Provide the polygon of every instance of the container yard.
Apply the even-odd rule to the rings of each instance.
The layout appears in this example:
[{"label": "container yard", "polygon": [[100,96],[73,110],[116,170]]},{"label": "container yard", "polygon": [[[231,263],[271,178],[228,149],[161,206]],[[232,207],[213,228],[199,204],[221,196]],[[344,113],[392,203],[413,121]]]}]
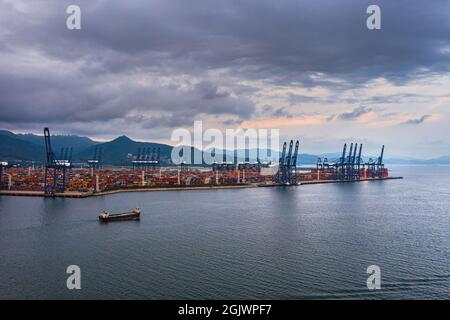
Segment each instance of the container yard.
[{"label": "container yard", "polygon": [[[66,175],[67,185],[62,193],[56,193],[55,196],[66,194],[72,196],[77,194],[84,195],[131,189],[168,189],[176,187],[192,187],[188,189],[199,187],[242,186],[283,186],[277,180],[277,176],[267,175],[261,169],[245,169],[241,168],[229,170],[225,169],[191,169],[161,168],[157,170],[145,170],[111,168],[107,169],[100,169],[92,173],[90,169],[72,169]],[[0,194],[7,195],[19,195],[21,191],[28,195],[44,195],[44,186],[45,168],[36,169],[22,168],[6,168],[3,175],[8,177],[8,182],[4,185]],[[362,181],[398,178],[396,177],[389,177],[387,168],[383,168],[381,177],[375,176],[373,171],[369,168],[360,169],[361,178],[357,180],[338,180],[336,170],[328,169],[305,168],[297,172],[295,178],[295,183],[290,185],[310,184],[311,182],[320,183]]]},{"label": "container yard", "polygon": [[37,167],[12,166],[5,162],[1,162],[0,195],[11,195],[81,197],[125,191],[195,189],[237,187],[260,187],[313,184],[317,183],[350,182],[393,179],[397,179],[402,177],[391,177],[383,162],[384,145],[379,156],[375,160],[371,158],[365,162],[362,157],[362,144],[351,143],[347,151],[347,144],[344,145],[341,156],[334,161],[319,157],[314,167],[300,167],[298,157],[299,141],[284,144],[277,164],[243,161],[245,162],[224,162],[202,167],[193,167],[183,163],[179,166],[160,167],[159,152],[153,152],[157,157],[144,156],[145,152],[139,152],[138,159],[133,159],[127,167],[113,167],[101,166],[101,151],[95,151],[95,157],[86,163],[87,168],[75,167],[71,160],[71,149],[67,147],[58,160],[51,148],[50,134],[47,127],[44,131],[46,158],[43,166]]},{"label": "container yard", "polygon": [[[67,196],[104,194],[114,191],[153,189],[157,190],[186,188],[190,189],[210,187],[237,187],[241,186],[256,187],[309,184],[314,183],[350,182],[397,178],[389,176],[388,169],[383,167],[378,171],[372,167],[358,168],[358,177],[354,179],[339,179],[341,174],[339,169],[333,168],[296,168],[295,176],[290,183],[280,183],[280,166],[263,167],[258,165],[217,165],[207,168],[185,168],[169,167],[153,169],[119,168],[101,168],[94,170],[87,168],[73,168],[67,171],[65,179],[66,183],[63,192],[56,192],[54,196]],[[44,195],[45,187],[45,168],[17,168],[11,167],[3,169],[3,177],[7,177],[6,183],[3,183],[1,194],[6,195]],[[59,175],[57,179],[63,179]]]}]

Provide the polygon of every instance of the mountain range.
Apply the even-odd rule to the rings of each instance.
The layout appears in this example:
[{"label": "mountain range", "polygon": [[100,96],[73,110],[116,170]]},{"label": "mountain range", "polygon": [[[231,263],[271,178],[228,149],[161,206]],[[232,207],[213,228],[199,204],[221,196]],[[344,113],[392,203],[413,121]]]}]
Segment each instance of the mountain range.
[{"label": "mountain range", "polygon": [[[109,142],[98,142],[88,138],[72,135],[52,135],[51,138],[52,149],[57,159],[62,148],[73,148],[72,162],[85,162],[90,159],[93,159],[96,149],[101,151],[102,163],[110,165],[129,165],[131,156],[136,156],[141,149],[148,148],[151,150],[160,148],[161,158],[162,163],[167,163],[171,153],[172,146],[157,143],[137,142],[132,140],[125,136],[121,136]],[[4,130],[0,130],[0,159],[6,161],[30,161],[43,162],[45,154],[45,144],[43,136],[31,134],[16,134]]]},{"label": "mountain range", "polygon": [[[121,136],[109,142],[97,142],[87,137],[83,137],[74,135],[53,135],[51,138],[52,148],[57,158],[62,147],[73,147],[73,162],[84,162],[93,158],[96,150],[101,150],[103,164],[124,166],[130,164],[130,160],[145,148],[149,148],[149,150],[160,149],[161,163],[166,164],[170,164],[172,146],[165,144],[146,142],[137,142],[125,136]],[[4,130],[0,130],[0,161],[30,161],[43,162],[45,154],[45,146],[43,136],[31,134],[16,134],[12,132]],[[387,158],[384,163],[391,164],[450,164],[450,155],[426,160],[410,158]],[[318,157],[327,157],[332,162],[340,156],[339,152],[319,155],[300,153],[298,163],[303,164],[315,164]],[[278,158],[278,152],[271,150],[272,158]],[[227,154],[232,154],[234,151],[227,151]],[[216,158],[220,159],[220,154],[218,153]]]}]

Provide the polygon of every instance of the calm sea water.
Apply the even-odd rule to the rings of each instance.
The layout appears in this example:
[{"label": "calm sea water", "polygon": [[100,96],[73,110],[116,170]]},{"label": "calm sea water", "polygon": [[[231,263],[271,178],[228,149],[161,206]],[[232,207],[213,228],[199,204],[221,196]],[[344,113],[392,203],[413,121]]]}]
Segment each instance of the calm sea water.
[{"label": "calm sea water", "polygon": [[[302,186],[298,187],[221,190],[128,193],[85,199],[51,199],[16,197],[0,197],[0,298],[80,299],[312,299],[449,298],[450,292],[450,167],[397,166],[391,170],[392,174],[405,176],[404,180]],[[101,224],[96,220],[100,211],[127,211],[138,205],[143,209],[142,220]],[[366,286],[366,268],[373,263],[381,268],[381,291],[369,291]],[[81,266],[81,290],[66,289],[66,267],[73,264]]]}]

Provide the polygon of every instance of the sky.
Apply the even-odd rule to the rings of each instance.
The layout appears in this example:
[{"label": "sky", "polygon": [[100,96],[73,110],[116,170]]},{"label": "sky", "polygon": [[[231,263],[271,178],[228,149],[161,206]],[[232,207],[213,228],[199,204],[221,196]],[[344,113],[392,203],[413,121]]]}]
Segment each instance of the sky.
[{"label": "sky", "polygon": [[[141,141],[170,142],[171,133],[178,128],[191,129],[195,120],[202,120],[205,128],[279,128],[281,139],[301,139],[301,152],[314,153],[339,152],[344,142],[363,143],[366,153],[378,153],[382,144],[386,145],[386,156],[429,158],[450,154],[450,0],[352,0],[138,0],[130,1],[100,0],[0,0],[0,128],[17,132],[41,133],[45,125],[54,133],[83,135],[103,141],[122,135]],[[66,27],[67,7],[73,3],[81,8],[81,30],[70,30]],[[381,10],[381,30],[369,30],[366,26],[367,6],[377,4]]]}]

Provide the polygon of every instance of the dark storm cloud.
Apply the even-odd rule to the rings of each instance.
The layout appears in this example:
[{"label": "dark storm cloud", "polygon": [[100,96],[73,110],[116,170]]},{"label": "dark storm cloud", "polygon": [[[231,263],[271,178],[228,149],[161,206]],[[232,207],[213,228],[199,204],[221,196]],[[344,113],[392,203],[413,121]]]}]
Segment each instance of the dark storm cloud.
[{"label": "dark storm cloud", "polygon": [[243,121],[241,120],[229,119],[222,122],[222,123],[227,126],[236,126],[240,125]]},{"label": "dark storm cloud", "polygon": [[[382,11],[382,30],[369,31],[365,24],[367,7],[373,1],[297,0],[278,1],[266,0],[234,1],[186,0],[122,1],[76,1],[82,10],[82,30],[70,31],[65,28],[66,9],[73,1],[44,1],[0,2],[0,106],[1,110],[0,123],[27,123],[64,122],[70,127],[73,122],[125,120],[145,126],[178,126],[207,115],[228,115],[235,123],[252,117],[256,109],[249,98],[254,88],[237,84],[238,80],[263,80],[269,83],[295,85],[302,87],[324,86],[333,89],[358,86],[379,76],[400,83],[427,72],[437,73],[449,72],[450,1],[437,0],[431,5],[425,1],[376,1]],[[152,73],[157,78],[186,76],[204,80],[197,82],[188,82],[187,87],[177,84],[170,86],[165,83],[142,83],[133,78]],[[36,57],[37,70],[20,66],[23,56],[33,52],[59,64],[46,66]],[[362,108],[338,117],[348,120],[357,117],[368,109]],[[306,96],[290,95],[291,104],[314,101]],[[135,117],[146,112],[154,114]],[[329,76],[341,81],[329,81]]]},{"label": "dark storm cloud", "polygon": [[432,116],[430,115],[424,115],[420,117],[415,119],[411,119],[404,122],[401,124],[411,124],[415,125],[420,124],[424,122],[429,118]]},{"label": "dark storm cloud", "polygon": [[267,117],[267,116],[272,117],[278,118],[279,117],[284,117],[289,118],[293,117],[293,114],[285,109],[283,108],[276,108],[272,106],[268,105],[265,105],[262,109],[262,114]]},{"label": "dark storm cloud", "polygon": [[321,99],[316,97],[312,97],[303,95],[289,93],[287,98],[288,98],[289,103],[292,105],[304,103],[318,102],[324,99]]},{"label": "dark storm cloud", "polygon": [[344,120],[355,120],[362,116],[363,115],[368,113],[372,111],[373,109],[362,106],[361,107],[355,108],[353,111],[344,113],[338,115],[338,118]]},{"label": "dark storm cloud", "polygon": [[[215,85],[202,83],[201,88],[184,91],[171,87],[151,87],[141,86],[134,83],[115,85],[110,89],[107,83],[101,87],[101,92],[91,87],[92,83],[88,80],[79,82],[73,80],[54,78],[43,79],[39,81],[33,78],[20,78],[10,77],[7,81],[0,78],[0,92],[6,92],[2,99],[2,113],[0,121],[9,122],[50,122],[105,121],[126,117],[128,120],[138,122],[145,119],[141,117],[127,117],[130,111],[137,112],[153,111],[168,114],[161,117],[152,117],[153,121],[159,119],[158,125],[166,124],[173,126],[184,124],[191,124],[195,117],[202,113],[212,115],[233,115],[247,120],[254,111],[254,105],[245,98],[232,98],[225,92],[218,92]],[[26,91],[26,97],[22,95],[22,90]]]},{"label": "dark storm cloud", "polygon": [[336,117],[336,115],[334,114],[332,115],[331,115],[326,118],[326,121],[331,122],[329,121],[333,121]]},{"label": "dark storm cloud", "polygon": [[417,93],[407,93],[403,94],[380,95],[369,97],[366,101],[370,103],[381,104],[392,104],[407,103],[430,102],[434,100],[438,96],[432,95],[425,95]]},{"label": "dark storm cloud", "polygon": [[227,91],[220,91],[217,85],[209,82],[204,81],[196,85],[196,89],[200,92],[201,97],[208,100],[219,98],[225,98],[229,96],[231,94]]},{"label": "dark storm cloud", "polygon": [[[82,11],[82,30],[73,32],[65,29],[65,8],[73,1],[46,1],[34,16],[32,12],[26,16],[11,16],[7,22],[17,28],[20,34],[12,34],[6,40],[38,46],[57,57],[71,59],[80,55],[90,55],[110,67],[109,62],[120,68],[169,65],[174,67],[200,71],[205,68],[240,67],[237,71],[259,75],[271,73],[274,78],[298,79],[302,82],[313,84],[320,80],[311,78],[310,72],[324,72],[328,74],[353,75],[358,78],[370,78],[384,74],[399,78],[403,76],[398,71],[417,71],[420,67],[431,68],[447,65],[450,56],[441,50],[450,37],[448,13],[450,8],[449,1],[434,1],[432,6],[422,1],[415,1],[413,6],[410,1],[376,1],[382,7],[382,31],[369,31],[365,25],[366,15],[365,10],[371,1],[312,1],[300,1],[296,0],[277,2],[269,0],[239,1],[223,1],[193,0],[187,5],[185,0],[152,1],[78,1]],[[31,30],[26,27],[26,18],[31,14],[38,25]]]}]

